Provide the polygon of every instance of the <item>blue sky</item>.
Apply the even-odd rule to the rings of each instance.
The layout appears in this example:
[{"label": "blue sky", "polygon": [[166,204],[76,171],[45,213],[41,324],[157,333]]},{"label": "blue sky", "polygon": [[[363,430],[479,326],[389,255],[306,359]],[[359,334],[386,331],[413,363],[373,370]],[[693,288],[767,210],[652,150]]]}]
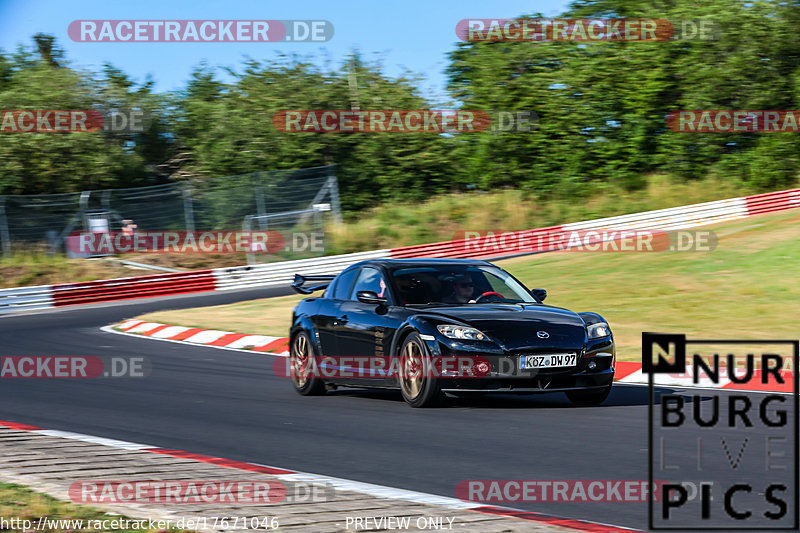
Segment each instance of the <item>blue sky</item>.
[{"label": "blue sky", "polygon": [[[337,65],[350,52],[358,48],[367,60],[381,59],[389,76],[397,76],[408,70],[421,74],[427,81],[425,88],[429,95],[444,97],[446,54],[456,45],[455,26],[459,20],[469,18],[507,18],[538,12],[547,17],[557,16],[567,8],[568,0],[492,0],[411,0],[399,2],[328,0],[296,0],[288,3],[265,0],[136,0],[129,2],[102,0],[0,0],[0,49],[9,52],[22,43],[30,46],[32,35],[38,32],[54,34],[74,67],[96,70],[105,62],[111,62],[141,83],[149,73],[155,79],[157,92],[183,88],[192,68],[204,61],[213,66],[238,68],[246,57],[267,61],[280,52],[310,56],[321,65],[327,58]],[[327,43],[81,43],[69,40],[67,28],[71,20],[144,19],[148,20],[171,19],[322,19],[332,21],[336,35]]]}]

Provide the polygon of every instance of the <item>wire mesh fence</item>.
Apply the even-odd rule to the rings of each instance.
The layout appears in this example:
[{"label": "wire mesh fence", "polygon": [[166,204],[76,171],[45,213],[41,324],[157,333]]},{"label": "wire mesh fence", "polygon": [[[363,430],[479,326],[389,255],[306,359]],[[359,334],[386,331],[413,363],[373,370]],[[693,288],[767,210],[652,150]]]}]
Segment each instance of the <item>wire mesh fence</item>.
[{"label": "wire mesh fence", "polygon": [[66,238],[70,233],[86,231],[119,231],[134,224],[137,232],[242,230],[246,220],[257,220],[252,229],[260,230],[271,217],[276,222],[282,219],[281,228],[288,228],[291,221],[307,226],[308,216],[295,216],[295,212],[307,212],[315,218],[315,231],[319,231],[321,221],[314,213],[329,211],[334,221],[342,220],[334,165],[282,171],[268,171],[200,180],[189,180],[153,186],[47,195],[0,196],[0,248],[4,255],[11,255],[16,247],[46,243],[50,251],[63,250]]},{"label": "wire mesh fence", "polygon": [[[263,250],[251,249],[247,254],[248,264],[252,265],[270,262],[276,258],[281,259],[301,259],[324,255],[325,249],[324,217],[326,212],[330,210],[329,204],[316,203],[309,209],[262,215],[254,215],[245,217],[242,227],[243,232],[259,231],[265,232],[267,239],[272,239],[273,243],[263,245]],[[270,253],[261,253],[266,251]]]}]

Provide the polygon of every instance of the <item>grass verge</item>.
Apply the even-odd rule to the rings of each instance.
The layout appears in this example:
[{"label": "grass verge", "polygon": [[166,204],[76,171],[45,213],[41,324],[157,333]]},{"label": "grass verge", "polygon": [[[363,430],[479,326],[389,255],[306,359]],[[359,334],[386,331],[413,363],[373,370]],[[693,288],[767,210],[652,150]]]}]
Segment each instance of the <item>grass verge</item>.
[{"label": "grass verge", "polygon": [[[758,339],[799,337],[795,318],[800,315],[800,284],[797,280],[797,266],[800,261],[800,210],[791,210],[703,228],[715,231],[719,239],[717,248],[709,252],[654,252],[650,253],[556,252],[510,259],[497,263],[531,287],[543,287],[549,290],[548,304],[578,311],[597,311],[608,320],[614,330],[620,360],[640,360],[641,331],[686,333],[688,337]],[[143,315],[137,319],[187,326],[278,336],[287,335],[293,306],[303,297],[298,295],[186,310],[165,311]]]},{"label": "grass verge", "polygon": [[[26,529],[9,527],[5,530],[30,532],[36,528],[36,532],[70,533],[108,531],[112,531],[124,533],[165,532],[176,532],[183,531],[175,528],[167,529],[103,529],[94,527],[95,521],[114,520],[125,520],[126,517],[109,513],[89,507],[76,505],[53,498],[47,495],[35,492],[23,486],[7,483],[0,483],[0,516],[10,523],[0,525],[0,531],[5,528],[2,526],[23,525],[26,520],[31,522],[33,526]],[[45,517],[51,521],[61,521],[61,527],[45,527]],[[36,523],[41,517],[42,521],[39,528]],[[83,527],[76,527],[81,519]],[[139,519],[127,519],[132,522]],[[12,524],[12,519],[18,519]]]}]

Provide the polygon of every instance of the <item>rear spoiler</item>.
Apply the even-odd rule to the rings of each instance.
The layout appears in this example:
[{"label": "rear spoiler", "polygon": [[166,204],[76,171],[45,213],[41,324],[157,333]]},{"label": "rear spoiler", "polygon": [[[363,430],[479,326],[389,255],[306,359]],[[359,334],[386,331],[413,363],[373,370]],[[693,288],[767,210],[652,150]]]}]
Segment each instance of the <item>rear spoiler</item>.
[{"label": "rear spoiler", "polygon": [[[336,276],[334,275],[324,275],[304,276],[299,274],[295,274],[294,281],[291,286],[297,292],[301,294],[307,295],[319,290],[326,289],[330,283]],[[309,281],[318,282],[322,282],[308,287],[304,287],[304,284]]]}]

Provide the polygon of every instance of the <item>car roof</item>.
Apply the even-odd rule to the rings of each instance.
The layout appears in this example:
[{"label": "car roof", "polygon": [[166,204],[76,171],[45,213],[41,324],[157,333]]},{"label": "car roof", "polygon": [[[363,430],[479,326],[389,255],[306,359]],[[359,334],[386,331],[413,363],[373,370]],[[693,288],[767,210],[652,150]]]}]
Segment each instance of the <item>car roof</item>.
[{"label": "car roof", "polygon": [[411,267],[430,266],[456,265],[465,266],[472,265],[476,266],[480,265],[483,266],[492,264],[484,260],[468,259],[428,258],[414,258],[412,259],[374,259],[362,261],[351,266],[350,268],[359,267],[368,265],[394,269],[395,268]]}]

